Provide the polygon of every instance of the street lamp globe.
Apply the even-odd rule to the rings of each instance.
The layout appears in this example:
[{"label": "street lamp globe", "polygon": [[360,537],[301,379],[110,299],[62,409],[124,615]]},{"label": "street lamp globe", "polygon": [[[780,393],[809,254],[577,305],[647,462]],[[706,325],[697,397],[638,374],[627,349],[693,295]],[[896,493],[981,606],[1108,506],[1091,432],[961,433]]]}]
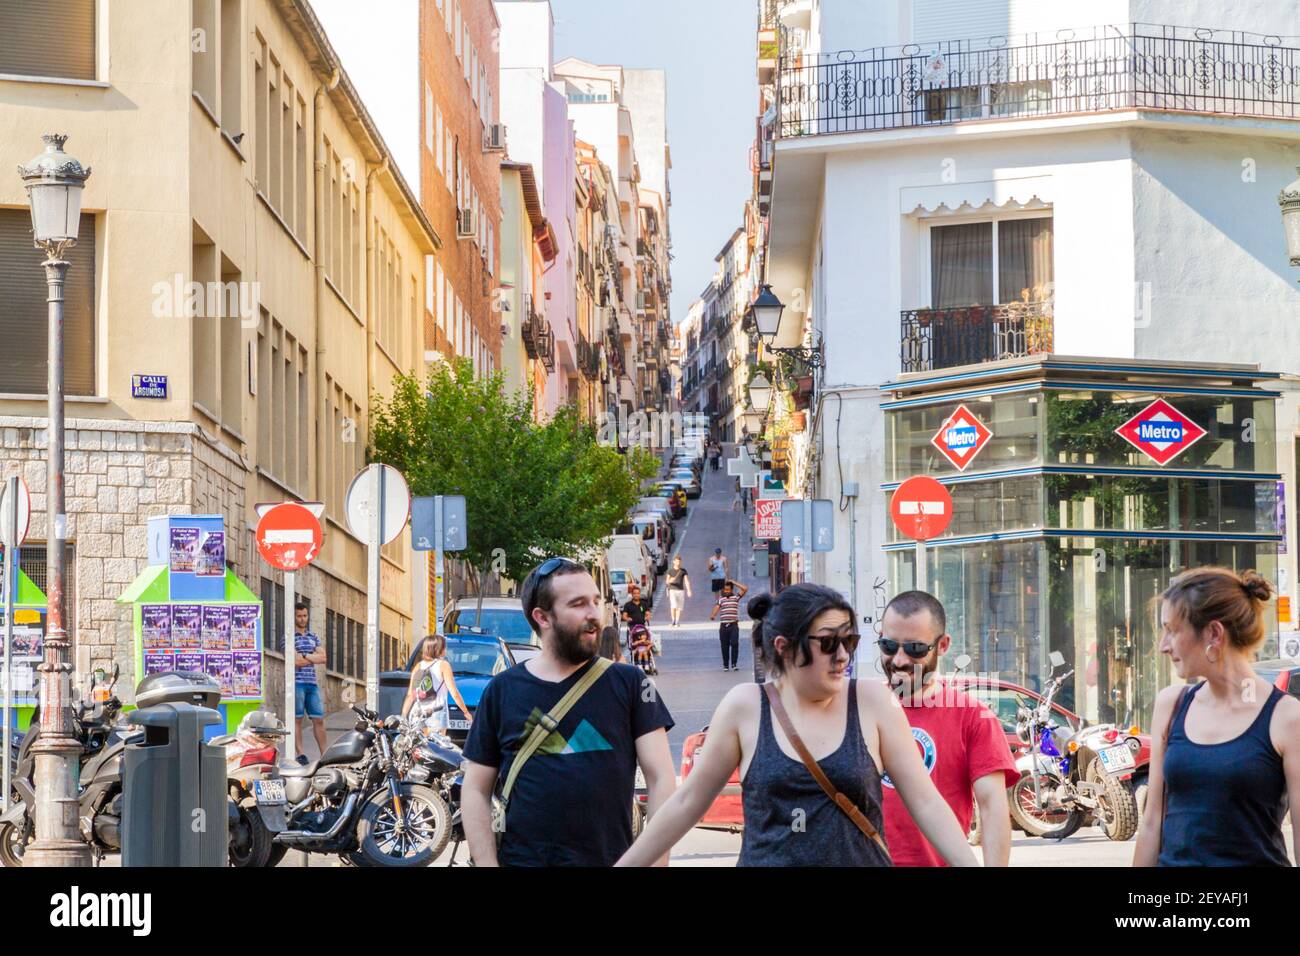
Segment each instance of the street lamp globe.
[{"label": "street lamp globe", "polygon": [[777,333],[784,308],[783,304],[773,293],[770,285],[764,284],[761,289],[760,293],[751,306],[759,335],[769,343],[773,340]]},{"label": "street lamp globe", "polygon": [[48,251],[53,248],[56,254],[65,246],[74,244],[77,238],[81,211],[82,191],[91,170],[62,150],[68,137],[64,134],[47,134],[42,137],[47,147],[27,165],[18,168],[29,196],[35,243]]},{"label": "street lamp globe", "polygon": [[[1300,176],[1281,191],[1278,198],[1284,226],[1288,255],[1292,266],[1300,266]],[[1300,173],[1299,166],[1296,173]]]},{"label": "street lamp globe", "polygon": [[742,414],[743,425],[748,432],[755,435],[762,427],[764,416],[751,404]]},{"label": "street lamp globe", "polygon": [[753,408],[759,415],[765,415],[770,407],[773,389],[771,383],[763,373],[759,372],[751,380],[748,387],[748,395]]}]

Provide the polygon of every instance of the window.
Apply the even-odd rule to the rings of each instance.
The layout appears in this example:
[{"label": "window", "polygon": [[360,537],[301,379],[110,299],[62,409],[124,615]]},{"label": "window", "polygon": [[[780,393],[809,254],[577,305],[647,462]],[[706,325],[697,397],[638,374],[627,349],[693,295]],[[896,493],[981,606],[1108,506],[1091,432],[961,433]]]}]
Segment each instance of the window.
[{"label": "window", "polygon": [[467,20],[463,24],[463,35],[462,48],[464,53],[461,59],[464,77],[467,83],[471,82],[472,73],[471,70],[471,41],[470,32]]},{"label": "window", "polygon": [[437,291],[435,318],[437,327],[446,330],[446,310],[447,294],[444,284],[444,275],[442,267],[439,262],[436,266],[436,276],[435,287]]},{"label": "window", "polygon": [[[41,265],[42,255],[33,245],[29,209],[0,209],[0,290],[4,290],[0,315],[0,392],[46,394],[48,386],[47,375],[48,334],[47,313],[47,286]],[[65,390],[68,395],[95,395],[96,329],[94,311],[96,227],[93,214],[82,213],[78,242],[64,253],[71,264],[65,275],[64,335]]]},{"label": "window", "polygon": [[451,33],[453,28],[453,14],[458,0],[444,0],[443,10],[445,23],[445,27],[448,33]]},{"label": "window", "polygon": [[931,249],[931,307],[938,309],[997,304],[1022,300],[1039,301],[1050,298],[1053,275],[1053,230],[1050,216],[989,222],[935,226],[930,229]]},{"label": "window", "polygon": [[0,0],[0,22],[5,26],[0,32],[0,73],[23,76],[39,76],[89,80],[96,80],[96,0],[61,0],[55,12],[48,6],[25,0]]},{"label": "window", "polygon": [[458,59],[463,58],[463,42],[465,30],[463,25],[459,6],[454,4],[455,25],[453,34],[455,47],[455,54]]},{"label": "window", "polygon": [[445,166],[446,184],[449,192],[455,192],[455,139],[449,128],[446,130],[445,143]]},{"label": "window", "polygon": [[436,136],[436,143],[431,145],[434,153],[436,168],[441,173],[444,167],[444,130],[443,115],[440,106],[435,106],[434,111],[435,118],[434,123],[434,128]]},{"label": "window", "polygon": [[217,71],[218,45],[216,0],[192,0],[191,7],[192,19],[190,41],[193,89],[210,112],[215,116],[217,108]]},{"label": "window", "polygon": [[221,0],[220,68],[221,80],[220,107],[221,127],[232,137],[243,132],[241,115],[242,107],[242,63],[241,0]]},{"label": "window", "polygon": [[258,434],[257,463],[261,469],[291,487],[305,487],[309,466],[307,458],[308,380],[308,352],[263,308],[258,344],[260,390],[257,419]]},{"label": "window", "polygon": [[432,89],[426,81],[425,88],[425,108],[424,112],[425,140],[426,147],[430,152],[434,151],[435,133],[435,110]]},{"label": "window", "polygon": [[480,99],[480,90],[479,83],[481,76],[476,48],[471,48],[471,54],[470,73],[471,97],[473,102],[478,106]]}]

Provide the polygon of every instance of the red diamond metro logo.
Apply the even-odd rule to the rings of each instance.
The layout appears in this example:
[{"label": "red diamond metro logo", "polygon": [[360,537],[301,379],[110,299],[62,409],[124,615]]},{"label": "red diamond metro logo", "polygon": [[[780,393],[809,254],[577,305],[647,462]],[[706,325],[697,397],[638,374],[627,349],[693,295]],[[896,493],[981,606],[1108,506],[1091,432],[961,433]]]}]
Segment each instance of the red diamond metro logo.
[{"label": "red diamond metro logo", "polygon": [[1167,464],[1207,434],[1207,431],[1163,399],[1157,399],[1114,431],[1161,466]]},{"label": "red diamond metro logo", "polygon": [[964,470],[986,445],[993,436],[991,431],[963,405],[959,405],[931,439],[931,444],[953,465],[960,471]]}]

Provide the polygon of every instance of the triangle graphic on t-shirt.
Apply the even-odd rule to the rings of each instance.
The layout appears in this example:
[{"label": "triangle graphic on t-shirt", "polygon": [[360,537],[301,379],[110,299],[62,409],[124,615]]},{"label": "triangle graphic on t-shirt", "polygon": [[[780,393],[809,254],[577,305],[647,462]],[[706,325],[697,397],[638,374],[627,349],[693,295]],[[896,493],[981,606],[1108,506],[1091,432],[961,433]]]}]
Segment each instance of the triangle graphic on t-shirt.
[{"label": "triangle graphic on t-shirt", "polygon": [[568,744],[560,753],[569,754],[613,750],[612,746],[594,727],[588,720],[583,719],[569,739]]}]

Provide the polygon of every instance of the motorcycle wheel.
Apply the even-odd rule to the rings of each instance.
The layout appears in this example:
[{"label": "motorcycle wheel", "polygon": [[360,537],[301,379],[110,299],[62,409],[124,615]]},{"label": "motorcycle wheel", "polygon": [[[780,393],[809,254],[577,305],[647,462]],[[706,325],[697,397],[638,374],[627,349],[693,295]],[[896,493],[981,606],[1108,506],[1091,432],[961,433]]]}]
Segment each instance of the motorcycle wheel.
[{"label": "motorcycle wheel", "polygon": [[1011,815],[1024,832],[1031,836],[1058,839],[1063,839],[1077,831],[1082,824],[1084,815],[1076,810],[1040,810],[1035,804],[1034,782],[1031,775],[1024,774],[1009,793]]},{"label": "motorcycle wheel", "polygon": [[401,788],[404,818],[407,828],[415,833],[396,834],[396,815],[393,809],[391,794],[385,789],[375,794],[362,810],[357,827],[358,849],[348,856],[356,866],[375,867],[427,867],[446,847],[451,835],[451,815],[446,804],[435,790],[423,785],[403,784]]},{"label": "motorcycle wheel", "polygon": [[1099,782],[1103,788],[1098,808],[1094,815],[1098,826],[1110,840],[1118,842],[1127,841],[1135,835],[1139,820],[1139,814],[1136,796],[1125,783],[1103,773]]},{"label": "motorcycle wheel", "polygon": [[228,851],[230,866],[237,868],[260,868],[268,866],[273,843],[273,836],[266,827],[256,807],[250,809],[240,806],[239,811],[239,824],[230,834]]},{"label": "motorcycle wheel", "polygon": [[10,823],[0,824],[0,865],[6,868],[21,868],[26,845],[30,842],[30,838],[21,830]]}]

